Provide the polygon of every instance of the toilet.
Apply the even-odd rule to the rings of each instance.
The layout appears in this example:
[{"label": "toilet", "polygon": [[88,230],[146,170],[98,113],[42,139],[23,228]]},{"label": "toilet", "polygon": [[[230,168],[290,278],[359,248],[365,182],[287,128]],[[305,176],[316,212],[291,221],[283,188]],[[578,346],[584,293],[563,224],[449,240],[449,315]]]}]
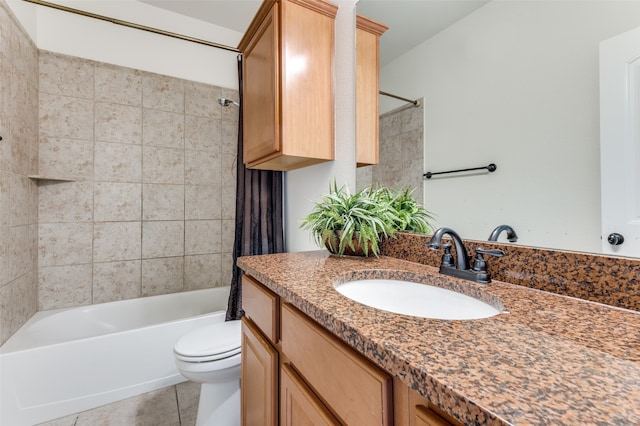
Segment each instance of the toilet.
[{"label": "toilet", "polygon": [[233,426],[240,425],[240,386],[241,352],[241,321],[237,320],[217,323],[199,328],[188,333],[179,339],[174,347],[175,363],[181,374],[193,382],[202,383],[197,415],[196,426]]}]

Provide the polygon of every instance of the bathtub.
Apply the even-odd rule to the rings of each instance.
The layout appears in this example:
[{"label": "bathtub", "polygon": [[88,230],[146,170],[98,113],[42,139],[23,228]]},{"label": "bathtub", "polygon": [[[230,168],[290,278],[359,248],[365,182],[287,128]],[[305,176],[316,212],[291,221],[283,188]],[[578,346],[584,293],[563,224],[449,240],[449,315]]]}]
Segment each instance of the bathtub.
[{"label": "bathtub", "polygon": [[38,312],[0,348],[0,425],[13,426],[31,425],[90,409],[126,398],[176,384],[186,380],[175,368],[173,346],[182,335],[201,326],[224,320],[229,291],[229,287],[216,288],[99,304],[82,307]]}]

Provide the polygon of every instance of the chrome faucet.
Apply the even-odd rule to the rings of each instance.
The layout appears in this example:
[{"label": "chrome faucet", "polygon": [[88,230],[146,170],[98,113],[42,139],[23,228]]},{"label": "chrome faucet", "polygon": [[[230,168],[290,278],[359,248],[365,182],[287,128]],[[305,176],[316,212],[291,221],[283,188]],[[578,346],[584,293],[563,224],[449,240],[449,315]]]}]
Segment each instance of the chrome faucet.
[{"label": "chrome faucet", "polygon": [[499,236],[502,231],[506,231],[507,235],[508,242],[515,242],[519,239],[515,231],[511,226],[507,225],[500,225],[493,230],[489,236],[488,241],[498,241]]},{"label": "chrome faucet", "polygon": [[[476,251],[473,267],[470,267],[470,258],[462,239],[453,229],[444,227],[435,231],[431,239],[427,244],[429,248],[435,250],[443,248],[444,250],[440,267],[440,273],[481,283],[488,283],[491,281],[484,255],[499,257],[506,255],[502,250],[488,250],[478,247]],[[449,235],[455,245],[456,253],[456,260],[454,261],[451,251],[451,244],[447,243],[443,244],[441,239],[445,235]]]}]

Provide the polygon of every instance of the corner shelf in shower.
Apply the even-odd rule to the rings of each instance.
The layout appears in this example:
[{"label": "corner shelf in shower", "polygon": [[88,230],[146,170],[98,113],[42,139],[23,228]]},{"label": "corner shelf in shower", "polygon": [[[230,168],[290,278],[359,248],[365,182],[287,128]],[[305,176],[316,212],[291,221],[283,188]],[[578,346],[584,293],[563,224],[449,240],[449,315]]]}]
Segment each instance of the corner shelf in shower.
[{"label": "corner shelf in shower", "polygon": [[33,175],[28,175],[28,178],[38,183],[45,182],[57,183],[68,182],[73,182],[77,180],[78,179],[73,179],[54,177],[49,176]]}]

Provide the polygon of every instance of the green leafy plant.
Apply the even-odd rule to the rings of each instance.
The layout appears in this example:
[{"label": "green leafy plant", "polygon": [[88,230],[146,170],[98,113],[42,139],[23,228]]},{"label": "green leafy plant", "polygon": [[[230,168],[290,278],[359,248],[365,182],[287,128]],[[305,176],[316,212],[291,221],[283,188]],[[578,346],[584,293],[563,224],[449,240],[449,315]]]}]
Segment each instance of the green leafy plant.
[{"label": "green leafy plant", "polygon": [[397,191],[386,188],[367,188],[352,194],[345,185],[339,188],[335,182],[329,193],[323,196],[320,202],[316,203],[311,213],[301,220],[301,228],[311,231],[313,237],[319,246],[325,245],[328,250],[339,255],[379,255],[379,242],[386,238],[393,236],[396,231],[411,231],[423,233],[430,229],[428,220],[432,217],[411,197],[411,191],[407,190]]},{"label": "green leafy plant", "polygon": [[424,234],[428,234],[433,230],[431,224],[434,219],[432,215],[420,205],[412,195],[414,190],[407,188],[397,190],[393,190],[382,186],[379,190],[383,198],[390,204],[394,211],[397,218],[394,226],[395,230],[399,232],[403,231]]}]

